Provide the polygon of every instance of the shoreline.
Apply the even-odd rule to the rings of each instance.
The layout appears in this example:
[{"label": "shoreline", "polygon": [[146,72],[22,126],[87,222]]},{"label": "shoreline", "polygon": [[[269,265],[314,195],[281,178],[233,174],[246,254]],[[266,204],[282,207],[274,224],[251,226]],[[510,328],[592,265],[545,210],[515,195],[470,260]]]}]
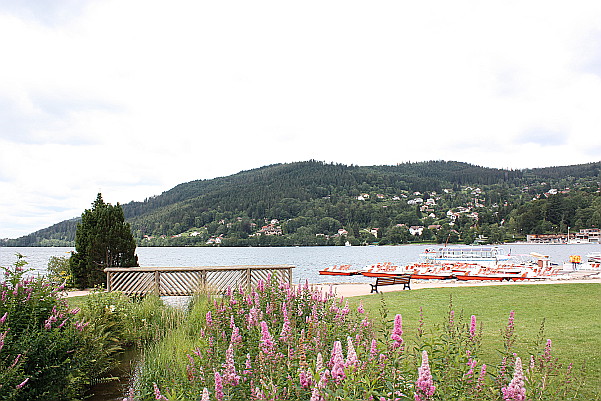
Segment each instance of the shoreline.
[{"label": "shoreline", "polygon": [[[563,284],[601,284],[601,275],[597,274],[595,277],[585,278],[570,278],[558,279],[513,281],[469,281],[447,280],[417,280],[411,282],[411,290],[416,290],[432,288],[444,288],[448,287],[455,288],[467,287],[520,285]],[[331,288],[337,296],[344,297],[363,296],[371,294],[371,287],[370,283],[331,283],[329,284],[314,284],[314,287],[320,288],[322,291],[329,292]],[[404,291],[402,285],[395,286],[385,286],[378,289],[379,293]]]},{"label": "shoreline", "polygon": [[[581,271],[582,275],[574,277],[566,276],[542,280],[506,281],[460,281],[455,279],[449,280],[416,280],[411,282],[411,290],[416,290],[432,288],[441,288],[450,287],[454,288],[483,286],[508,285],[530,285],[553,284],[581,283],[592,284],[601,284],[601,272],[587,272]],[[343,297],[363,296],[371,294],[371,283],[352,283],[334,283],[308,284],[325,292],[333,291],[336,296]],[[87,295],[92,291],[91,289],[82,290],[66,291],[66,298]],[[402,285],[396,285],[392,286],[384,286],[379,288],[379,293],[403,291]]]}]

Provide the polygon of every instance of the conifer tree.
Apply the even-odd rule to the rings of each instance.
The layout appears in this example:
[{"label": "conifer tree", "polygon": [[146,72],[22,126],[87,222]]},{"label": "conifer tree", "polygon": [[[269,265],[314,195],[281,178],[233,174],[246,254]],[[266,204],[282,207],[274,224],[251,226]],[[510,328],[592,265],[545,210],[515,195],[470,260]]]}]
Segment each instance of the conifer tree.
[{"label": "conifer tree", "polygon": [[114,206],[109,203],[105,203],[99,193],[91,208],[84,211],[81,217],[81,221],[77,226],[75,245],[76,251],[72,253],[70,260],[70,266],[76,286],[80,288],[85,288],[104,283],[105,279],[104,268],[111,267],[131,267],[138,266],[138,260],[135,250],[136,246],[129,223],[125,223],[123,211],[119,203]]}]

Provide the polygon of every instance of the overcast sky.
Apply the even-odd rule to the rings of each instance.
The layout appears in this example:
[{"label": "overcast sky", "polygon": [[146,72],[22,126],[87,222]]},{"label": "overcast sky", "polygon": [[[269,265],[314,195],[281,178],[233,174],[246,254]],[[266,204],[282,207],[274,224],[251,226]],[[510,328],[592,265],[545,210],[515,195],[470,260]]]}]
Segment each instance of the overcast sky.
[{"label": "overcast sky", "polygon": [[368,165],[430,160],[457,160],[484,166],[516,169],[601,161],[601,1],[445,1],[338,1],[320,0],[166,1],[0,0],[0,238],[14,238],[80,215],[101,191],[105,200],[114,204],[146,199],[187,181],[228,175],[268,164],[312,159],[350,164]]}]

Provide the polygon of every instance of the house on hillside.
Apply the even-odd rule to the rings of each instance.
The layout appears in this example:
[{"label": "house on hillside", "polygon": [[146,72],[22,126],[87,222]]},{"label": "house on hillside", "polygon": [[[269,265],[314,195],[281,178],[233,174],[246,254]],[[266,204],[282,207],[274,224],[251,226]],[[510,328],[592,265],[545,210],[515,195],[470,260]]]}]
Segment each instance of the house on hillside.
[{"label": "house on hillside", "polygon": [[282,230],[280,226],[274,226],[276,225],[270,223],[262,227],[258,232],[258,234],[263,235],[281,235],[283,234]]},{"label": "house on hillside", "polygon": [[424,226],[410,226],[409,228],[409,232],[410,234],[415,236],[419,235],[421,236],[423,232],[424,228]]}]

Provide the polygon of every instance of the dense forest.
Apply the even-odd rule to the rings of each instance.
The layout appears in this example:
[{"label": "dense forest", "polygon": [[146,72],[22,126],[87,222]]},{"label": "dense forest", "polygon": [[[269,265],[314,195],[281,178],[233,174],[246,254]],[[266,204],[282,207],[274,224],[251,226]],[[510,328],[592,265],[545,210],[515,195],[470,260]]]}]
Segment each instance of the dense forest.
[{"label": "dense forest", "polygon": [[[601,227],[601,162],[570,166],[517,170],[485,168],[465,163],[445,161],[406,163],[393,166],[350,166],[313,161],[271,165],[209,180],[199,180],[181,184],[157,196],[151,197],[142,202],[133,202],[122,205],[126,221],[130,223],[138,246],[190,246],[195,245],[246,246],[395,244],[426,241],[471,243],[475,242],[496,243],[521,239],[528,234],[563,233],[569,226],[572,230]],[[20,238],[1,241],[4,246],[39,246],[72,245],[78,219],[74,218]]]}]

